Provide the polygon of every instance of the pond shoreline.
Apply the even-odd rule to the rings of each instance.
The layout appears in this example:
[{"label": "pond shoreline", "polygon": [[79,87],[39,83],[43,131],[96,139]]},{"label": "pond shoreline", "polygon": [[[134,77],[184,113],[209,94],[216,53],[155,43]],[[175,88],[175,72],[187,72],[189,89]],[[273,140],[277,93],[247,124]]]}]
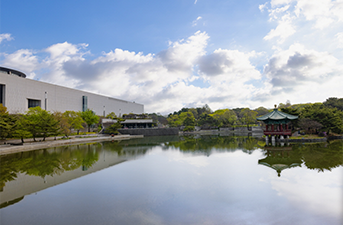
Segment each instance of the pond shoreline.
[{"label": "pond shoreline", "polygon": [[[63,146],[74,145],[84,143],[89,143],[106,141],[121,140],[126,140],[134,138],[142,138],[145,136],[141,135],[125,135],[107,136],[109,135],[103,136],[98,136],[94,137],[94,134],[93,136],[85,137],[73,137],[69,139],[49,140],[44,141],[31,142],[23,143],[23,145],[12,145],[10,144],[0,145],[0,155],[4,155],[22,152],[35,150],[53,147],[59,146]],[[13,141],[9,141],[9,143],[14,143]]]}]

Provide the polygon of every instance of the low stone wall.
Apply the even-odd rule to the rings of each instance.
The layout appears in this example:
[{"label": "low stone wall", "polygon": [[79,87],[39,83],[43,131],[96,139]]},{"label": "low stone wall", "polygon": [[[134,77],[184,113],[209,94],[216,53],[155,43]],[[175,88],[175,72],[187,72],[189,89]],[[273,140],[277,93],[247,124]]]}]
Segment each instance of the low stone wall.
[{"label": "low stone wall", "polygon": [[261,127],[259,126],[251,126],[250,128],[249,126],[249,130],[247,127],[238,127],[232,128],[234,127],[219,128],[219,131],[223,131],[232,132],[241,133],[254,132],[258,132],[263,133],[263,131]]},{"label": "low stone wall", "polygon": [[132,128],[134,129],[118,129],[118,131],[122,134],[136,135],[153,136],[159,136],[174,135],[178,135],[179,133],[179,129],[177,128],[136,128],[138,129]]},{"label": "low stone wall", "polygon": [[329,135],[328,140],[330,140],[343,139],[343,136],[330,136]]},{"label": "low stone wall", "polygon": [[309,142],[326,142],[327,140],[327,138],[318,138],[314,139],[288,139],[278,140],[278,142],[296,142],[300,143]]}]

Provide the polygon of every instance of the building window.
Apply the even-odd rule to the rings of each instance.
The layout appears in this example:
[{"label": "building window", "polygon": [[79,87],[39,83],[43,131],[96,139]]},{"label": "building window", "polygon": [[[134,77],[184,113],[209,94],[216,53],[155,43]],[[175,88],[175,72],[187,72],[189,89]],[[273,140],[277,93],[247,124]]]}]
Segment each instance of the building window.
[{"label": "building window", "polygon": [[0,84],[0,105],[1,103],[4,107],[5,105],[5,85],[4,84]]},{"label": "building window", "polygon": [[82,96],[82,110],[83,112],[87,111],[88,107],[88,105],[87,102],[88,104],[87,97],[88,96]]},{"label": "building window", "polygon": [[41,106],[41,101],[40,100],[28,99],[28,108],[37,107],[37,106]]}]

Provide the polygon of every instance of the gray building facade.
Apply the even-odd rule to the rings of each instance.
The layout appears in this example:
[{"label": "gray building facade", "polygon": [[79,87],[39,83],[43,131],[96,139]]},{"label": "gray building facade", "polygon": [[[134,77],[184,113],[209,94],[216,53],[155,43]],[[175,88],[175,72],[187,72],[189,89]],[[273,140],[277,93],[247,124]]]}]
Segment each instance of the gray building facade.
[{"label": "gray building facade", "polygon": [[113,111],[118,116],[131,113],[138,114],[144,113],[144,105],[133,102],[127,101],[83,91],[56,85],[30,79],[28,79],[24,73],[11,69],[3,67],[0,67],[0,104],[3,104],[11,114],[20,113],[24,113],[31,107],[40,106],[41,108],[52,112],[57,111],[63,112],[68,111],[83,111],[90,109],[100,116],[104,116]]}]

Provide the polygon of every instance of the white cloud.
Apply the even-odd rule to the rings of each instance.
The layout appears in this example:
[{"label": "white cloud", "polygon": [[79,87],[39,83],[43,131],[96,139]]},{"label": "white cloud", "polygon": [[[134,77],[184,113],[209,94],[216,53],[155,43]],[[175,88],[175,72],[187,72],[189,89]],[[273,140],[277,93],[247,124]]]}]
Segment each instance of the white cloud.
[{"label": "white cloud", "polygon": [[298,85],[300,83],[309,81],[314,82],[322,82],[323,80],[332,76],[339,75],[340,66],[337,64],[338,60],[327,52],[318,52],[314,50],[310,50],[306,49],[303,45],[295,44],[290,46],[288,50],[282,51],[276,54],[271,58],[266,66],[264,71],[267,77],[271,79],[271,83],[275,86],[285,87],[294,86]]},{"label": "white cloud", "polygon": [[[168,48],[159,52],[155,55],[131,52],[120,49],[116,49],[92,60],[88,60],[89,52],[86,44],[75,45],[67,42],[55,44],[43,50],[49,55],[43,59],[36,56],[43,53],[26,50],[21,50],[5,56],[4,61],[6,65],[16,68],[28,68],[24,71],[37,72],[37,77],[44,81],[75,88],[79,88],[145,104],[146,111],[167,113],[185,106],[202,106],[210,102],[213,107],[222,107],[228,98],[232,107],[236,104],[242,105],[245,100],[257,89],[247,82],[261,78],[261,74],[250,62],[250,57],[257,57],[254,51],[246,53],[236,50],[218,49],[207,55],[205,51],[209,37],[206,32],[198,32],[186,39],[170,43]],[[205,86],[196,86],[191,83],[196,81],[205,82]]]},{"label": "white cloud", "polygon": [[330,96],[341,96],[339,86],[343,81],[343,77],[341,73],[343,68],[338,59],[325,51],[321,52],[314,50],[307,49],[304,45],[299,44],[295,44],[290,46],[288,50],[281,50],[273,55],[264,69],[264,75],[267,79],[264,85],[264,89],[257,90],[254,100],[264,102],[272,105],[276,103],[284,102],[288,99],[290,99],[292,103],[302,103],[323,101]]},{"label": "white cloud", "polygon": [[289,36],[293,35],[296,31],[294,28],[294,27],[290,18],[289,15],[285,15],[279,22],[278,26],[274,29],[271,30],[264,38],[264,40],[269,40],[275,38],[280,38],[276,41],[280,44],[284,42]]},{"label": "white cloud", "polygon": [[314,1],[304,0],[298,0],[297,4],[295,7],[295,12],[298,16],[303,15],[308,20],[313,20],[316,22],[315,27],[319,29],[322,29],[328,26],[333,22],[335,21],[334,17],[335,17],[332,13],[332,8],[334,4],[331,0],[318,0]]},{"label": "white cloud", "polygon": [[193,27],[197,25],[198,21],[202,19],[202,17],[200,16],[198,17],[197,18],[197,19],[192,22],[192,25]]},{"label": "white cloud", "polygon": [[336,38],[338,43],[337,47],[339,48],[343,48],[343,32],[339,32],[341,33],[337,33],[335,36],[335,38]]},{"label": "white cloud", "polygon": [[[310,0],[273,0],[270,2],[271,8],[268,9],[269,15],[269,20],[272,22],[277,22],[277,27],[271,30],[264,38],[266,40],[276,40],[277,44],[282,44],[293,35],[299,33],[299,35],[294,37],[293,40],[300,39],[305,36],[314,35],[315,30],[320,30],[327,29],[326,33],[330,30],[341,30],[343,19],[343,0],[318,0],[314,1]],[[258,7],[262,13],[266,7],[267,9],[267,3]]]},{"label": "white cloud", "polygon": [[[282,175],[283,179],[277,178],[271,178],[271,184],[276,191],[281,195],[286,197],[294,207],[307,207],[301,210],[304,210],[314,212],[322,215],[340,217],[343,209],[342,200],[342,188],[341,181],[337,181],[337,177],[341,177],[341,171],[336,169],[327,174],[318,173],[317,171],[305,170],[297,169],[288,170],[287,173]],[[298,176],[303,173],[307,176]]]},{"label": "white cloud", "polygon": [[[209,36],[204,32],[197,32],[187,39],[170,43],[169,47],[155,55],[131,52],[119,49],[105,53],[101,56],[91,61],[85,59],[80,47],[59,45],[48,50],[54,49],[53,52],[47,61],[55,67],[56,74],[62,74],[62,78],[71,78],[79,82],[75,82],[74,86],[93,91],[101,90],[101,93],[146,104],[146,108],[150,111],[155,110],[161,112],[165,112],[174,108],[177,101],[174,93],[172,89],[177,89],[183,83],[196,79],[193,75],[193,68],[199,57],[205,54],[205,49]],[[188,90],[190,87],[183,87]],[[184,89],[180,93],[185,93]],[[55,47],[59,47],[55,50]],[[68,51],[64,50],[72,49]],[[175,104],[170,103],[175,102]]]},{"label": "white cloud", "polygon": [[3,33],[5,34],[0,34],[0,42],[1,44],[3,40],[5,40],[9,41],[13,40],[13,37],[11,37],[11,34],[7,33]]},{"label": "white cloud", "polygon": [[264,9],[268,8],[267,7],[268,2],[265,3],[260,5],[259,4],[259,8],[261,12],[264,12]]},{"label": "white cloud", "polygon": [[22,49],[10,54],[4,54],[5,58],[2,62],[2,65],[5,66],[12,68],[17,69],[24,72],[28,75],[28,78],[33,78],[35,74],[31,72],[39,69],[40,67],[37,57],[33,51],[26,49]]}]

